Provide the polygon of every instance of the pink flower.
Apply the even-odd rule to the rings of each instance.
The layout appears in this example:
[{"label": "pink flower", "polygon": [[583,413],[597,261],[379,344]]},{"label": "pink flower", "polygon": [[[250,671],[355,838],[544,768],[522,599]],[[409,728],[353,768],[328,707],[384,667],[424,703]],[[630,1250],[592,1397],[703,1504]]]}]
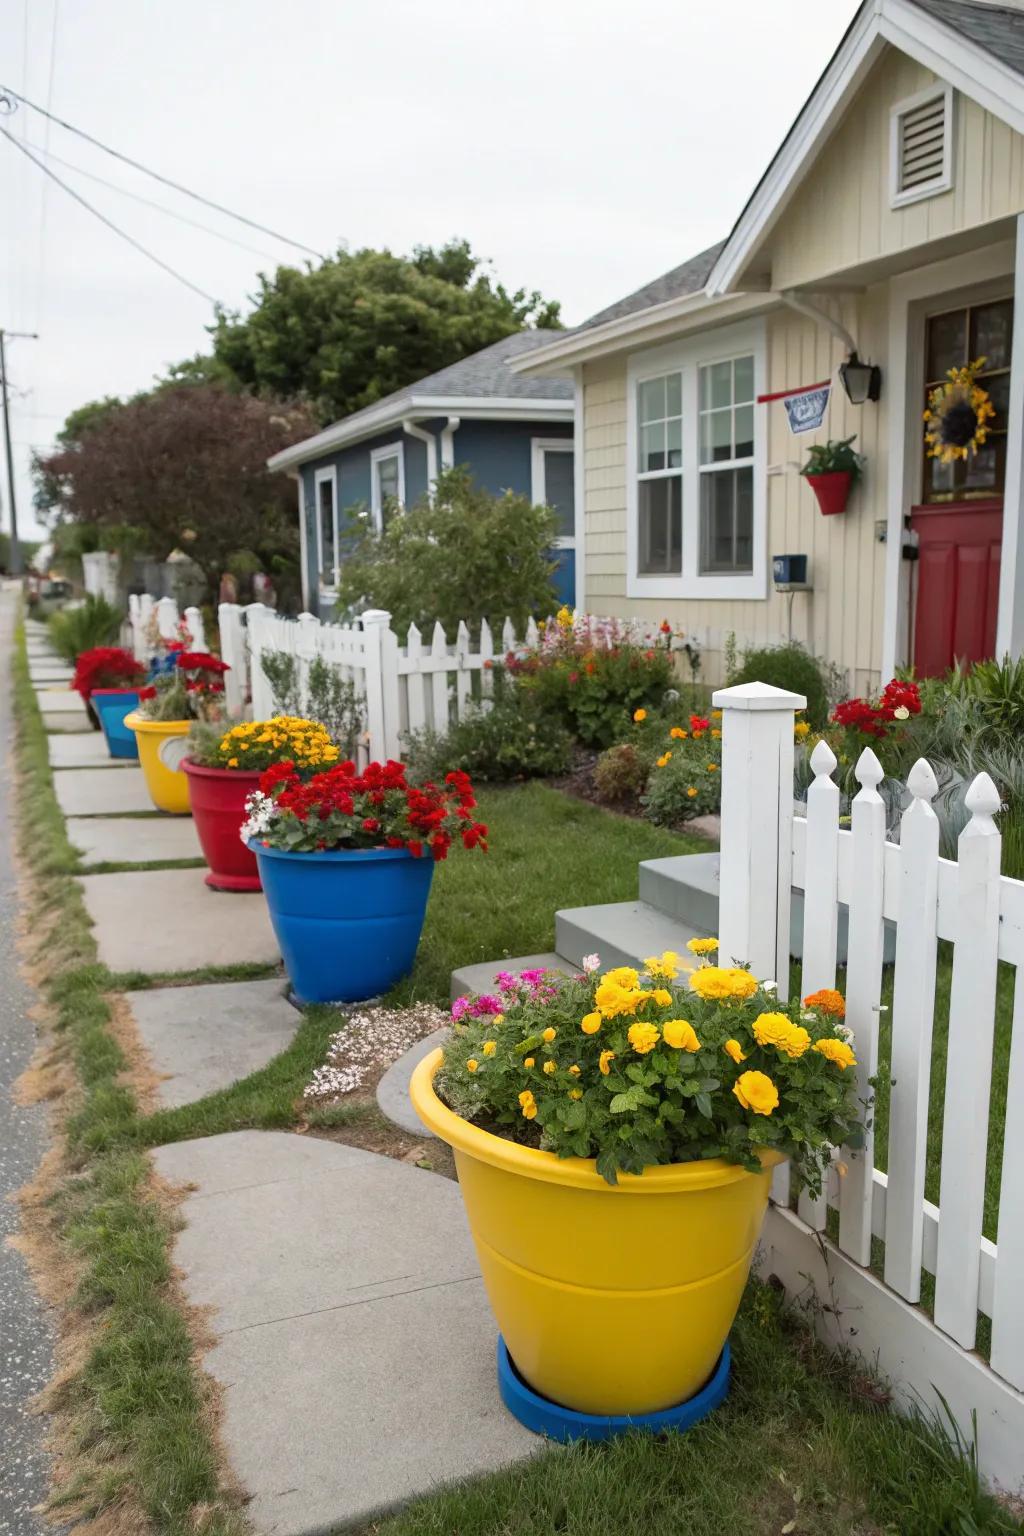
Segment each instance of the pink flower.
[{"label": "pink flower", "polygon": [[458,1022],[468,1010],[470,1006],[470,999],[466,996],[460,996],[453,1003],[451,1009],[451,1016],[454,1022]]},{"label": "pink flower", "polygon": [[536,987],[543,979],[547,973],[545,968],[524,969],[520,974],[520,980],[530,986]]},{"label": "pink flower", "polygon": [[505,993],[510,993],[515,991],[517,987],[517,983],[515,978],[510,972],[502,971],[497,974],[494,979],[500,990]]},{"label": "pink flower", "polygon": [[584,956],[581,963],[583,971],[587,973],[591,973],[599,969],[600,965],[600,956],[596,953],[592,953]]}]

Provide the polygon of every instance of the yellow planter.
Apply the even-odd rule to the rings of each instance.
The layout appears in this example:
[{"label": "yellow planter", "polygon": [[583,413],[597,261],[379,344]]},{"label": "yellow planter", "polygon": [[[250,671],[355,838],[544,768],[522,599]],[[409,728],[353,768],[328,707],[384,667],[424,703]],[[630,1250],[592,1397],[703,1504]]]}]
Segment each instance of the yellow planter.
[{"label": "yellow planter", "polygon": [[738,1308],[766,1208],[772,1167],[783,1159],[776,1152],[762,1152],[763,1172],[752,1173],[722,1159],[657,1166],[608,1186],[592,1160],[564,1159],[493,1136],[448,1110],[434,1091],[432,1080],[443,1059],[439,1049],[418,1065],[410,1085],[411,1100],[423,1123],[453,1148],[464,1202],[490,1302],[514,1364],[534,1391],[558,1404],[591,1415],[647,1414],[673,1407],[698,1393],[713,1373]]},{"label": "yellow planter", "polygon": [[185,743],[191,724],[189,720],[171,721],[156,721],[143,718],[136,711],[125,716],[125,725],[136,733],[140,763],[150,795],[156,808],[172,814],[190,815],[190,802],[187,777],[178,765],[185,754]]}]

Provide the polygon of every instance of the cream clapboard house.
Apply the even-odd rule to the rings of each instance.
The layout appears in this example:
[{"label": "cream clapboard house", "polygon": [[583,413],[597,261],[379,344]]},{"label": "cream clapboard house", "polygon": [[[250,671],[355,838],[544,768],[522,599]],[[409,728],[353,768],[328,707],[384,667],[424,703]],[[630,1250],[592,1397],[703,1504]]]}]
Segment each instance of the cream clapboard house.
[{"label": "cream clapboard house", "polygon": [[[938,672],[954,658],[1024,650],[1024,480],[1024,305],[1013,306],[1024,262],[1024,5],[968,0],[865,0],[827,68],[726,239],[514,365],[528,375],[573,372],[576,385],[577,604],[594,612],[670,619],[702,640],[708,681],[720,679],[722,647],[731,631],[741,645],[793,637],[847,670],[854,691],[867,690],[905,663]],[[982,353],[989,359],[982,379],[998,411],[990,441],[965,471],[925,460],[922,417],[928,385]],[[853,435],[866,458],[865,475],[843,514],[824,518],[799,470],[809,443]],[[781,400],[759,399],[832,379],[834,388],[820,432],[793,436]],[[853,406],[835,375],[852,350],[881,369],[880,399]],[[778,593],[773,584],[772,557],[784,553],[808,555],[810,592]]]}]

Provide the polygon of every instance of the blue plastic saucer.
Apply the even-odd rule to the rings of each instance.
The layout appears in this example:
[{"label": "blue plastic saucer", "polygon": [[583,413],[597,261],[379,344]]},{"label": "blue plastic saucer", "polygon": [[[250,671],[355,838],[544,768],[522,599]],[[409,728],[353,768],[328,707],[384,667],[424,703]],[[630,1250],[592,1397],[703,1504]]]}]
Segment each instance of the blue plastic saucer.
[{"label": "blue plastic saucer", "polygon": [[722,1403],[729,1389],[731,1360],[728,1341],[709,1381],[697,1394],[676,1406],[646,1415],[590,1415],[562,1407],[535,1393],[523,1380],[511,1359],[503,1339],[498,1336],[497,1361],[499,1388],[504,1405],[530,1431],[564,1443],[580,1440],[603,1441],[633,1429],[656,1433],[685,1431],[705,1417]]}]

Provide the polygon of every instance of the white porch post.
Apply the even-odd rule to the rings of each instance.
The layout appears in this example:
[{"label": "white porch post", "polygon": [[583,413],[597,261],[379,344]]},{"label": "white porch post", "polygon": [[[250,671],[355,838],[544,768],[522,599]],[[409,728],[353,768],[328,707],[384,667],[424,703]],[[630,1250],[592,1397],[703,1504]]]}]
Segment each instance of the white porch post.
[{"label": "white porch post", "polygon": [[999,597],[995,656],[1018,656],[1024,649],[1024,531],[1021,526],[1024,515],[1024,473],[1021,466],[1024,453],[1024,214],[1018,214],[1016,222],[1016,244],[1014,268],[1014,313],[1010,394],[1007,425],[1007,455],[1004,497]]}]

